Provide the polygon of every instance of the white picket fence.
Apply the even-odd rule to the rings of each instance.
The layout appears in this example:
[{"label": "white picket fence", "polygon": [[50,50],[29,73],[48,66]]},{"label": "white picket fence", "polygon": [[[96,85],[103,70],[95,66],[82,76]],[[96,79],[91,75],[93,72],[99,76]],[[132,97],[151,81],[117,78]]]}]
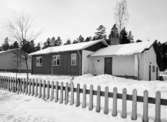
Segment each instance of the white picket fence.
[{"label": "white picket fence", "polygon": [[[147,122],[149,121],[148,110],[148,104],[155,104],[155,122],[161,122],[161,105],[166,105],[167,107],[167,100],[165,99],[161,99],[161,94],[158,90],[156,93],[156,98],[148,97],[148,92],[149,91],[145,90],[143,96],[137,96],[137,91],[138,90],[134,89],[132,95],[127,94],[127,90],[125,87],[122,91],[122,93],[118,93],[118,88],[114,87],[112,92],[109,91],[109,87],[105,87],[105,91],[101,91],[101,86],[98,86],[96,90],[95,91],[93,85],[90,85],[88,89],[86,84],[81,88],[79,83],[75,88],[73,82],[64,84],[62,81],[61,83],[52,81],[52,82],[48,81],[35,79],[30,79],[27,83],[26,79],[16,79],[12,77],[4,77],[0,76],[0,88],[6,89],[12,92],[21,93],[45,99],[48,99],[52,101],[59,102],[60,104],[64,103],[65,104],[75,105],[77,107],[82,105],[82,109],[88,107],[90,111],[92,111],[95,107],[95,111],[98,112],[102,111],[101,101],[103,96],[104,100],[104,106],[103,113],[105,114],[109,114],[109,99],[111,98],[113,99],[112,106],[112,116],[117,116],[118,112],[117,108],[118,104],[118,99],[122,99],[122,108],[121,117],[123,118],[127,118],[127,100],[133,101],[132,102],[132,106],[131,119],[133,120],[137,120],[137,102],[142,102],[143,104],[143,111],[142,120],[143,122]],[[93,104],[94,102],[93,96],[96,96],[96,105]],[[87,95],[89,95],[89,99],[87,101]],[[81,95],[82,97],[82,102],[81,99]],[[88,102],[88,106],[87,105]]]}]

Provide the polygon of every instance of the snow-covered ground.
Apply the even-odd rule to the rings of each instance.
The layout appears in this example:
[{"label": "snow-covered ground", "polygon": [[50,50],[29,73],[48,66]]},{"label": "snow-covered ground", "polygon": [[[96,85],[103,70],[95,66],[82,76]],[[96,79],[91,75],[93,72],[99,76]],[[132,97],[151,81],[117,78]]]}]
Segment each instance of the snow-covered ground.
[{"label": "snow-covered ground", "polygon": [[[130,118],[130,113],[128,113],[128,115],[127,119],[122,119],[120,113],[120,109],[118,106],[118,116],[116,117],[112,117],[111,112],[107,115],[105,115],[101,112],[102,113],[96,113],[95,110],[91,111],[88,110],[88,108],[82,109],[84,108],[67,105],[52,102],[48,101],[45,101],[41,99],[21,94],[10,93],[10,92],[4,90],[0,90],[0,122],[140,122],[142,121],[142,115],[138,113],[138,118],[136,121],[132,121]],[[165,107],[161,108],[164,112],[162,122],[167,122],[167,118],[165,114],[167,115],[167,111],[164,111]],[[152,113],[152,114],[155,112],[152,112],[154,108],[151,106],[149,106],[151,110],[150,109],[149,114]],[[149,120],[151,121],[149,122],[154,122],[154,117],[151,116]],[[139,108],[142,108],[142,104],[138,104]]]},{"label": "snow-covered ground", "polygon": [[[39,122],[43,121],[46,122],[55,122],[53,121],[60,122],[67,122],[65,121],[71,122],[75,121],[80,122],[85,121],[92,122],[97,121],[101,122],[102,121],[106,122],[110,121],[119,122],[131,122],[130,117],[132,109],[132,104],[129,100],[127,106],[128,118],[126,119],[120,118],[122,101],[118,99],[118,111],[119,115],[113,118],[111,115],[112,107],[112,98],[109,99],[109,104],[110,112],[107,116],[102,113],[99,114],[94,111],[92,112],[88,111],[88,109],[82,109],[81,107],[77,107],[68,105],[64,105],[57,103],[52,102],[44,101],[40,99],[26,96],[22,95],[11,94],[6,91],[0,91],[0,120],[2,117],[5,121],[10,122],[10,118],[12,118],[11,121],[12,122],[16,120],[20,122],[19,119],[24,122],[24,120],[28,122],[34,121]],[[139,81],[130,79],[120,78],[109,75],[102,75],[94,76],[90,74],[79,76],[71,77],[73,76],[64,76],[42,75],[30,75],[30,78],[40,79],[50,81],[69,82],[73,79],[74,84],[80,83],[82,88],[82,84],[87,84],[88,89],[90,84],[93,84],[95,90],[99,84],[101,86],[103,91],[105,86],[109,86],[111,92],[113,87],[117,87],[121,93],[123,88],[127,88],[128,94],[131,94],[133,89],[137,89],[138,95],[143,95],[143,90],[149,90],[149,96],[155,97],[155,91],[161,91],[162,98],[167,99],[167,81]],[[153,122],[155,118],[155,104],[149,104],[149,114],[150,122]],[[167,122],[167,106],[161,106],[161,114],[162,122]],[[141,122],[143,105],[142,103],[138,103],[137,106],[138,119],[137,122]],[[6,76],[15,77],[16,73],[8,73],[0,72],[0,76]],[[24,79],[27,74],[21,73],[17,76]],[[96,96],[94,96],[94,105],[96,105]],[[102,110],[104,105],[104,101],[102,98]],[[82,102],[82,96],[81,99]]]}]

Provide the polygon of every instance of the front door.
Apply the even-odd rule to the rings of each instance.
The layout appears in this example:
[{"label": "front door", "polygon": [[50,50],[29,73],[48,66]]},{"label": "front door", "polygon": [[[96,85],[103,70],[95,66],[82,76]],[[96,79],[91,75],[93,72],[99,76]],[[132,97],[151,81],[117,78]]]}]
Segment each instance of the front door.
[{"label": "front door", "polygon": [[107,74],[112,74],[112,57],[106,57],[105,60],[105,66],[104,73]]}]

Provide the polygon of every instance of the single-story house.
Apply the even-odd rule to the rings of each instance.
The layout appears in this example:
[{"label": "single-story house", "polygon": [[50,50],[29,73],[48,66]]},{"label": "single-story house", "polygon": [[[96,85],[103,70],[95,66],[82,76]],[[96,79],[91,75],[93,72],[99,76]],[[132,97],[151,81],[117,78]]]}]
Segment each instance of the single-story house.
[{"label": "single-story house", "polygon": [[[15,49],[10,49],[6,51],[0,51],[0,71],[4,71],[15,72],[26,72],[27,70],[26,65],[25,58],[23,54],[19,48]],[[28,58],[28,68],[30,72],[31,69],[31,60],[32,59]],[[20,55],[22,56],[19,56]]]},{"label": "single-story house", "polygon": [[148,42],[142,42],[126,44],[116,45],[111,45],[105,48],[101,49],[100,49],[91,55],[92,64],[93,68],[93,74],[110,74],[115,76],[132,77],[141,80],[156,80],[158,77],[158,67],[156,58],[156,54],[153,45],[154,42],[146,41]]},{"label": "single-story house", "polygon": [[93,41],[85,42],[67,45],[58,46],[50,47],[35,52],[30,54],[31,57],[32,55],[32,74],[47,74],[66,75],[80,75],[93,72],[91,71],[92,66],[91,68],[92,63],[91,61],[90,54],[100,49],[108,46],[105,40],[95,40]]}]

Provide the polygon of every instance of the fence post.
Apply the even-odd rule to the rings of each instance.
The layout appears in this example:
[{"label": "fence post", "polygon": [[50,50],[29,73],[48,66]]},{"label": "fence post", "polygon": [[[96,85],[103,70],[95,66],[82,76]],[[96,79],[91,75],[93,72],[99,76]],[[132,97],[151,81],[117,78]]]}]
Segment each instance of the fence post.
[{"label": "fence post", "polygon": [[59,85],[59,82],[57,80],[56,85],[56,91],[55,98],[55,102],[58,102],[59,95],[58,97],[59,93],[59,87],[58,89]]},{"label": "fence post", "polygon": [[42,80],[40,80],[39,85],[39,98],[43,97],[42,96]]},{"label": "fence post", "polygon": [[20,83],[19,79],[16,79],[16,84],[17,90],[17,94],[19,94],[20,84]]},{"label": "fence post", "polygon": [[127,100],[126,102],[127,94],[127,89],[125,87],[122,92],[122,118],[126,118],[127,116]]},{"label": "fence post", "polygon": [[90,89],[89,98],[89,110],[93,110],[93,85],[90,85]]},{"label": "fence post", "polygon": [[101,90],[101,86],[97,86],[97,95],[96,104],[97,102],[96,108],[96,112],[100,112],[101,108],[101,93],[100,95]]},{"label": "fence post", "polygon": [[148,91],[146,89],[144,92],[143,105],[143,122],[148,122],[149,121],[148,116]]},{"label": "fence post", "polygon": [[137,120],[137,90],[135,89],[133,90],[132,103],[132,112],[131,119],[133,120]]},{"label": "fence post", "polygon": [[59,102],[60,104],[63,103],[63,82],[61,82],[60,91],[60,101]]},{"label": "fence post", "polygon": [[51,91],[51,96],[50,100],[52,101],[54,98],[54,82],[52,80]]},{"label": "fence post", "polygon": [[105,96],[104,109],[104,114],[108,114],[109,110],[109,101],[108,96],[109,88],[107,87],[105,87]]},{"label": "fence post", "polygon": [[117,87],[114,87],[113,90],[113,103],[112,116],[117,116],[117,90],[118,92]]},{"label": "fence post", "polygon": [[34,91],[35,85],[35,81],[36,80],[32,79],[32,94],[30,95],[34,96]]},{"label": "fence post", "polygon": [[50,81],[48,81],[47,84],[47,98],[45,99],[49,99],[50,97]]},{"label": "fence post", "polygon": [[77,84],[76,95],[76,107],[80,106],[80,84]]},{"label": "fence post", "polygon": [[160,98],[161,100],[161,95],[160,91],[157,91],[156,94],[155,109],[155,122],[161,122],[161,107],[160,104],[161,106],[161,102]]},{"label": "fence post", "polygon": [[26,86],[25,91],[27,96],[28,92],[28,88],[29,84],[28,80],[24,79],[24,81],[27,83],[25,83],[26,85],[25,88]]},{"label": "fence post", "polygon": [[43,85],[43,99],[45,99],[45,91],[46,81],[44,80],[42,87]]},{"label": "fence post", "polygon": [[39,83],[37,78],[35,83],[36,85],[36,90],[35,95],[37,98],[38,94],[38,87],[39,89],[38,85]]},{"label": "fence post", "polygon": [[85,83],[83,86],[83,97],[82,108],[86,108],[86,89],[87,87]]},{"label": "fence post", "polygon": [[65,104],[68,104],[69,95],[68,90],[68,82],[66,83],[65,92]]},{"label": "fence post", "polygon": [[28,95],[32,94],[31,93],[31,78],[28,82]]},{"label": "fence post", "polygon": [[71,94],[70,105],[73,105],[74,103],[74,85],[72,81],[70,84],[70,90]]}]

